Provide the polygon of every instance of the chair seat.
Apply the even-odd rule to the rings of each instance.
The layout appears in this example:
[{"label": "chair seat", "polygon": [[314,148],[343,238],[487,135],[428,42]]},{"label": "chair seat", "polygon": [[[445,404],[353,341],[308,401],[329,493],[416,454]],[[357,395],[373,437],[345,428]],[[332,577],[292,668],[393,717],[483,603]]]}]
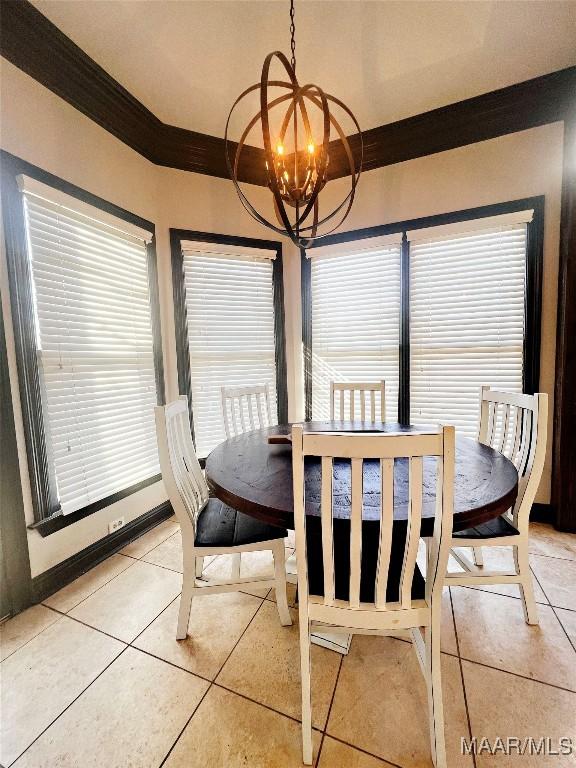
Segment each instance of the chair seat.
[{"label": "chair seat", "polygon": [[484,539],[502,537],[517,536],[520,532],[503,516],[496,518],[468,529],[453,533],[453,539],[476,539],[480,540]]},{"label": "chair seat", "polygon": [[198,517],[196,529],[195,547],[229,547],[247,545],[265,541],[286,538],[287,530],[261,522],[232,508],[215,498],[211,498]]}]

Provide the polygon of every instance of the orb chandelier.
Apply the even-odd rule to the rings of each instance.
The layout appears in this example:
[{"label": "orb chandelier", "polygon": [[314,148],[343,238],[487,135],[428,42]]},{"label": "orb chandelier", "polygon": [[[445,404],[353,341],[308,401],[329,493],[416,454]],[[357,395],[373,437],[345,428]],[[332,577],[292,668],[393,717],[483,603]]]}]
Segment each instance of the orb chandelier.
[{"label": "orb chandelier", "polygon": [[[294,0],[290,1],[291,62],[278,50],[265,57],[260,81],[243,91],[233,104],[226,123],[225,138],[226,161],[230,175],[243,206],[258,222],[282,235],[286,235],[299,247],[308,248],[316,241],[336,230],[346,218],[352,206],[361,170],[363,154],[362,135],[358,122],[350,109],[340,100],[313,84],[299,85],[296,75]],[[267,184],[272,194],[277,223],[273,223],[256,208],[240,186],[237,171],[251,131],[261,134],[264,151],[264,162]],[[327,214],[320,212],[321,193],[327,184],[330,155],[344,158],[350,181],[347,193]],[[234,144],[229,137],[233,116],[237,108],[251,93],[259,97],[259,110],[247,123],[238,142]],[[342,113],[359,135],[360,154],[355,158],[341,123]],[[281,65],[287,78],[273,79],[270,72],[274,61]]]}]

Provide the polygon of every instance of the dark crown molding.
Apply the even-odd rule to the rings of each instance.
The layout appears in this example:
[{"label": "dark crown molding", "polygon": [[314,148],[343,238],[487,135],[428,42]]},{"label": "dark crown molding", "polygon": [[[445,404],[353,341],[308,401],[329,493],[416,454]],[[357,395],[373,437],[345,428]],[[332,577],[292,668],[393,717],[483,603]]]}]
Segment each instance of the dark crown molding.
[{"label": "dark crown molding", "polygon": [[[1,0],[0,54],[5,58],[132,148],[155,164],[229,179],[225,160],[224,139],[167,125],[160,120],[40,12],[27,0]],[[265,161],[253,162],[262,152],[257,148],[247,146],[244,161],[239,170],[239,177],[248,183],[265,184]]]},{"label": "dark crown molding", "polygon": [[[395,122],[362,132],[364,151],[363,170],[366,171],[471,144],[566,119],[573,113],[576,107],[576,67],[571,67],[526,81]],[[338,141],[330,152],[331,176],[336,178],[346,175],[348,162]],[[348,138],[354,152],[359,153],[359,138],[357,134]]]},{"label": "dark crown molding", "polygon": [[[1,0],[0,51],[1,55],[155,164],[229,179],[223,139],[165,124],[160,120],[44,16],[27,0]],[[576,67],[571,67],[363,132],[365,171],[566,119],[576,106]],[[256,147],[246,147],[239,173],[240,180],[266,186],[263,151]],[[330,153],[330,174],[333,179],[346,175],[348,166],[340,145],[334,145]],[[349,138],[356,155],[359,150],[358,134]]]}]

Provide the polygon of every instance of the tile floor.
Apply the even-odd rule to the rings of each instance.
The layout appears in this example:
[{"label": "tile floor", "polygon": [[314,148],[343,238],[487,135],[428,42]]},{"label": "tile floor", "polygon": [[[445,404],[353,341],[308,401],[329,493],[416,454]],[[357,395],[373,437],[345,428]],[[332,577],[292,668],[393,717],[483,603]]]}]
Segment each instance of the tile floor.
[{"label": "tile floor", "polygon": [[[171,519],[140,538],[53,596],[0,627],[2,688],[1,765],[7,767],[206,768],[288,768],[300,765],[298,626],[280,627],[272,590],[206,596],[195,601],[188,640],[178,643],[174,638],[181,578],[181,541],[177,524]],[[493,757],[461,755],[461,736],[576,737],[576,538],[541,524],[533,524],[531,552],[541,623],[539,627],[527,627],[515,588],[454,588],[445,591],[442,639],[447,743],[450,768],[471,767],[561,768],[576,765],[576,756]],[[425,687],[410,643],[394,638],[355,636],[347,658],[317,646],[313,648],[313,697],[315,758],[319,768],[430,768]],[[244,573],[258,573],[272,565],[257,552],[243,557]],[[204,564],[209,573],[224,573],[230,564],[224,556]],[[511,555],[505,550],[495,559],[504,560]]]}]

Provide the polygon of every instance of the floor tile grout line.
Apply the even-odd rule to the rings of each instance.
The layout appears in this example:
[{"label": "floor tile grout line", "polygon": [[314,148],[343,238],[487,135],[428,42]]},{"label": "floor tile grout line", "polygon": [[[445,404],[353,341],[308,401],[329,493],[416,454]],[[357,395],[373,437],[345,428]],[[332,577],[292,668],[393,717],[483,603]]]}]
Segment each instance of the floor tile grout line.
[{"label": "floor tile grout line", "polygon": [[325,736],[326,738],[325,730],[321,732],[320,742],[316,759],[313,763],[313,766],[316,768],[319,766],[322,750],[324,744]]},{"label": "floor tile grout line", "polygon": [[88,623],[66,613],[61,612],[56,609],[52,609],[62,617],[60,618],[67,618],[85,627],[104,635],[110,638],[127,646],[130,644],[125,640],[123,640],[99,628],[89,624]]},{"label": "floor tile grout line", "polygon": [[561,619],[557,612],[559,610],[564,610],[560,609],[551,606],[551,608],[567,638],[570,643],[576,652],[576,642],[572,640]]},{"label": "floor tile grout line", "polygon": [[213,682],[210,682],[197,704],[194,708],[190,716],[177,736],[175,740],[162,760],[157,768],[162,768],[165,764],[174,749],[198,710],[200,706],[213,686]]},{"label": "floor tile grout line", "polygon": [[[64,615],[68,615],[70,611],[74,610],[88,599],[94,595],[99,591],[105,586],[109,584],[121,575],[127,571],[134,566],[137,560],[128,556],[128,560],[129,558],[135,561],[129,565],[124,569],[107,580],[98,587],[92,592],[85,597],[80,600],[79,602],[72,606],[65,612],[51,606],[44,602],[40,603],[46,607],[51,608],[60,612],[64,613]],[[106,558],[105,560],[101,561],[102,563],[106,562],[111,558]],[[91,569],[84,573],[90,573]],[[73,581],[71,584],[75,583]],[[61,588],[65,589],[66,587]],[[97,564],[100,565],[101,563]]]},{"label": "floor tile grout line", "polygon": [[565,557],[558,555],[552,555],[533,551],[529,550],[529,555],[533,555],[539,557],[544,557],[555,560],[559,560],[576,563],[576,558],[570,557]]},{"label": "floor tile grout line", "polygon": [[218,677],[224,668],[228,661],[247,631],[250,626],[260,611],[264,603],[264,598],[256,598],[261,600],[260,604],[255,612],[238,638],[236,642],[224,660],[214,678],[213,682],[215,683]]},{"label": "floor tile grout line", "polygon": [[184,726],[171,746],[166,755],[158,767],[162,768],[190,723],[205,697],[215,684],[215,680],[235,649],[248,628],[260,610],[264,601],[262,598],[261,602],[257,609],[238,638],[232,649],[220,667],[213,680],[210,680],[208,687]]},{"label": "floor tile grout line", "polygon": [[[244,693],[238,691],[214,680],[213,686],[244,699],[273,713],[286,718],[300,725],[302,721],[296,717],[285,712],[274,708],[272,706],[257,700]],[[320,734],[324,732],[319,728],[313,725],[313,730]]]},{"label": "floor tile grout line", "polygon": [[[344,660],[345,656],[341,654],[336,678],[330,702],[323,731],[324,734],[327,729],[337,689],[339,681]],[[353,641],[353,636],[351,641]]]},{"label": "floor tile grout line", "polygon": [[125,645],[120,651],[88,684],[56,717],[52,720],[14,760],[5,767],[8,768],[12,765],[24,755],[62,716],[97,680],[122,656],[129,646]]},{"label": "floor tile grout line", "polygon": [[[508,597],[515,600],[519,600],[523,599],[518,595],[518,596],[494,591],[489,589],[486,589],[479,585],[478,586],[468,585],[457,585],[450,588],[455,588],[468,589],[473,590],[480,591],[487,594],[491,594],[503,597]],[[536,605],[541,606],[549,607],[552,605],[548,602],[543,602],[536,600]]]},{"label": "floor tile grout line", "polygon": [[[140,559],[157,547],[164,543],[169,538],[181,531],[179,524],[178,525],[178,529],[156,544],[144,553],[143,553],[141,557],[136,557],[132,555],[128,555],[119,550],[117,554],[125,554],[123,555],[135,559]],[[165,523],[170,522],[170,517],[152,528],[147,530],[143,533],[124,545],[123,549],[140,540],[153,531],[156,530]],[[173,520],[174,524],[176,524],[177,520]]]},{"label": "floor tile grout line", "polygon": [[530,569],[532,573],[534,578],[545,596],[548,601],[548,605],[553,605],[552,604],[549,597],[547,593],[544,589],[532,566],[530,566]]},{"label": "floor tile grout line", "polygon": [[181,597],[181,592],[168,602],[168,603],[144,628],[140,631],[138,633],[128,644],[132,646],[135,641],[138,640],[145,631],[175,602]]},{"label": "floor tile grout line", "polygon": [[572,694],[576,694],[576,690],[563,687],[553,683],[547,682],[505,669],[464,657],[460,657],[462,661],[495,671],[501,672],[527,681],[542,685]]},{"label": "floor tile grout line", "polygon": [[[69,609],[64,615],[75,618],[69,615],[71,611],[75,610],[93,596],[104,587],[113,582],[113,581],[127,572],[137,563],[141,563],[149,566],[158,567],[173,573],[178,573],[178,572],[146,561],[128,556],[126,556],[130,559],[134,560],[134,562],[126,568],[121,571],[83,599],[78,603]],[[43,603],[41,603],[47,607],[52,607]],[[52,608],[52,610],[57,610],[59,609]]]},{"label": "floor tile grout line", "polygon": [[[134,644],[149,627],[169,608],[179,599],[181,595],[179,595],[174,598],[153,621],[128,644],[135,649],[164,662],[176,668],[198,677],[210,683],[214,683],[214,679],[209,678],[197,672],[194,672],[171,661],[155,654]],[[263,598],[255,598],[261,601],[245,629],[244,629],[225,660],[216,673],[215,677],[217,676],[240,640],[242,636],[255,616],[258,612],[263,602]],[[252,595],[249,597],[256,597]]]},{"label": "floor tile grout line", "polygon": [[[455,636],[459,667],[463,693],[468,730],[470,739],[472,739],[472,727],[465,681],[464,676],[458,631],[452,593],[452,589],[449,587],[449,594],[453,625]],[[476,754],[472,753],[473,766],[476,768]]]},{"label": "floor tile grout line", "polygon": [[194,672],[160,656],[138,646],[128,645],[132,649],[164,663],[180,671],[184,672],[193,677],[196,677],[210,684],[214,682],[213,680],[198,672]]},{"label": "floor tile grout line", "polygon": [[323,730],[320,743],[316,763],[314,764],[319,765],[322,751],[333,705],[344,659],[344,655],[341,655],[335,682]]},{"label": "floor tile grout line", "polygon": [[[56,620],[47,626],[42,629],[34,635],[21,645],[15,649],[0,661],[0,665],[4,663],[8,659],[23,648],[27,646],[31,642],[44,632],[55,624],[61,619],[63,614],[56,610],[50,607],[43,604],[39,603],[39,605],[55,613],[59,616]],[[0,768],[4,768],[1,764]]]},{"label": "floor tile grout line", "polygon": [[409,766],[403,766],[387,759],[356,745],[330,733],[326,733],[326,736],[346,746],[350,747],[384,763],[386,767],[390,766],[392,768],[409,768]]}]

